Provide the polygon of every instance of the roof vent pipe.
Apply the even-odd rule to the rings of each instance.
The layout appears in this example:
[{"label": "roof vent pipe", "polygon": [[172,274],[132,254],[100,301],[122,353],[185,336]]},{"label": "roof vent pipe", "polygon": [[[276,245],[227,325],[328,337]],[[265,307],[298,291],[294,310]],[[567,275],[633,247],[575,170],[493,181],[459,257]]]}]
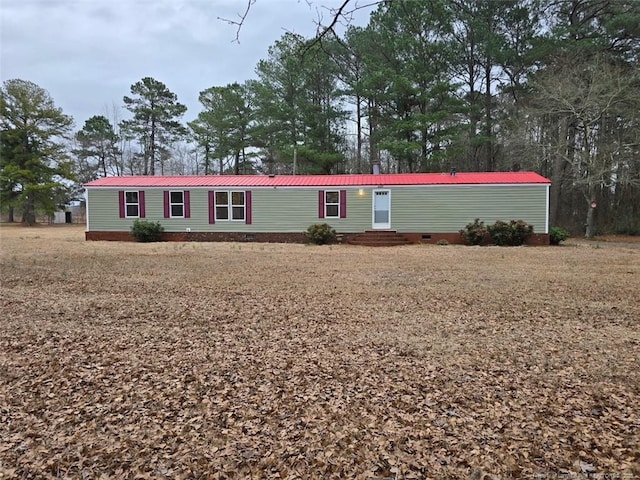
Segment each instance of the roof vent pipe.
[{"label": "roof vent pipe", "polygon": [[456,175],[456,170],[455,168],[451,168],[450,175],[453,177],[457,176]]}]

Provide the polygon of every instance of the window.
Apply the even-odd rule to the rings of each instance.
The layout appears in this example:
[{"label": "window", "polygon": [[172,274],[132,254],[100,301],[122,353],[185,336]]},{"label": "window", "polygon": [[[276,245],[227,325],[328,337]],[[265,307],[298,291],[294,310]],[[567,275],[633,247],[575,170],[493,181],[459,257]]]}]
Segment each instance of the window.
[{"label": "window", "polygon": [[126,191],[124,197],[125,210],[125,214],[126,218],[136,218],[140,217],[140,206],[139,191]]},{"label": "window", "polygon": [[245,192],[241,191],[237,191],[235,192],[231,192],[232,220],[240,220],[244,221],[245,217]]},{"label": "window", "polygon": [[228,202],[229,193],[225,191],[215,191],[215,202],[216,216],[216,220],[229,220],[229,209]]},{"label": "window", "polygon": [[215,191],[215,219],[219,221],[226,220],[245,221],[246,213],[245,191]]},{"label": "window", "polygon": [[190,190],[180,191],[168,191],[164,190],[164,218],[190,218]]},{"label": "window", "polygon": [[340,191],[325,191],[325,218],[339,218],[340,208]]},{"label": "window", "polygon": [[347,190],[331,190],[327,191],[323,190],[318,190],[318,218],[347,218]]},{"label": "window", "polygon": [[119,204],[119,218],[145,218],[145,193],[143,190],[137,191],[127,191],[121,190],[118,192]]},{"label": "window", "polygon": [[209,203],[209,223],[214,224],[218,221],[243,221],[247,224],[252,224],[252,193],[250,189],[246,191],[208,191]]},{"label": "window", "polygon": [[170,218],[180,218],[185,216],[185,210],[184,191],[169,191],[169,196]]}]

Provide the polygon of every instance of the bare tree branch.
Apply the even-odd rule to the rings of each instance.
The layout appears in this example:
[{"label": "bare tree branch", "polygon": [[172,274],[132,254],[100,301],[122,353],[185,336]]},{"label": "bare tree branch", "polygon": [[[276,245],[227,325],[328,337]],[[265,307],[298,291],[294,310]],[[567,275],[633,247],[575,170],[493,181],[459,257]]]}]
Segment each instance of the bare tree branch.
[{"label": "bare tree branch", "polygon": [[353,18],[353,14],[358,11],[364,9],[378,5],[382,3],[394,1],[395,0],[375,0],[364,4],[360,4],[356,1],[355,5],[349,9],[346,8],[352,3],[352,0],[344,0],[342,4],[337,8],[330,8],[324,7],[328,10],[331,19],[329,25],[323,26],[319,17],[317,23],[316,35],[313,43],[321,42],[325,37],[332,33],[336,37],[338,36],[335,31],[335,26],[339,23],[350,24]]},{"label": "bare tree branch", "polygon": [[247,4],[244,13],[238,13],[239,20],[228,19],[221,17],[217,17],[217,19],[225,22],[231,25],[237,26],[236,35],[234,41],[236,43],[240,43],[239,36],[240,38],[240,32],[242,28],[252,6],[255,4],[256,0],[247,0]]},{"label": "bare tree branch", "polygon": [[[310,47],[316,43],[320,43],[328,35],[333,34],[337,37],[335,33],[335,26],[343,20],[347,25],[351,23],[353,15],[356,11],[375,6],[382,3],[394,1],[395,0],[373,0],[367,3],[361,4],[357,2],[352,7],[348,8],[353,0],[343,0],[343,4],[336,8],[323,7],[330,13],[330,21],[327,26],[323,26],[321,15],[319,15],[316,24],[316,35],[311,43]],[[250,13],[251,7],[255,4],[257,0],[247,0],[247,4],[244,12],[238,14],[238,20],[219,17],[217,19],[237,27],[235,39],[233,41],[240,44],[240,33],[245,21]],[[311,7],[315,4],[310,0],[306,0],[307,5]]]}]

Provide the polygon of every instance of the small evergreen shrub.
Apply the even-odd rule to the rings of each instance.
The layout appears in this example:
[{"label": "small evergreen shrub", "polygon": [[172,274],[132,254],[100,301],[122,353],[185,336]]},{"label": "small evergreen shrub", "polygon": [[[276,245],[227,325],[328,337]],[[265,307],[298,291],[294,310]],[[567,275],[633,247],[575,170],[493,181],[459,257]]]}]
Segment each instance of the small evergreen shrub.
[{"label": "small evergreen shrub", "polygon": [[482,244],[485,238],[488,231],[483,222],[476,218],[473,222],[466,225],[464,229],[460,230],[459,232],[464,242],[469,245],[478,245]]},{"label": "small evergreen shrub", "polygon": [[505,246],[510,245],[511,239],[511,229],[509,224],[503,221],[498,220],[494,224],[487,227],[491,238],[492,243],[501,246]]},{"label": "small evergreen shrub", "polygon": [[528,239],[533,235],[534,231],[533,227],[526,222],[522,220],[518,220],[514,221],[509,222],[512,229],[512,246],[517,246],[525,244]]},{"label": "small evergreen shrub", "polygon": [[139,242],[158,242],[161,240],[161,236],[164,229],[159,222],[153,222],[145,220],[135,220],[131,230],[133,237]]},{"label": "small evergreen shrub", "polygon": [[512,220],[508,223],[498,220],[494,224],[487,227],[493,243],[500,246],[519,246],[524,244],[533,233],[533,227],[522,220]]},{"label": "small evergreen shrub", "polygon": [[570,236],[568,231],[560,227],[555,226],[550,228],[549,233],[549,239],[551,245],[559,245],[562,241],[566,240]]},{"label": "small evergreen shrub", "polygon": [[321,245],[325,244],[332,243],[336,240],[336,231],[329,225],[325,223],[317,223],[309,226],[306,232],[306,234],[309,239],[309,241],[317,245]]}]

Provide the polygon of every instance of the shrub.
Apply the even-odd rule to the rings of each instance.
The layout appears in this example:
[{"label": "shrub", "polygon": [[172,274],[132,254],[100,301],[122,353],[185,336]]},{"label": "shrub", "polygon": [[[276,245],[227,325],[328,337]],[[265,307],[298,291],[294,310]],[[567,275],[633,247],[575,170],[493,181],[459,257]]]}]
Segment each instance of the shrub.
[{"label": "shrub", "polygon": [[332,243],[336,240],[336,231],[329,225],[325,223],[322,224],[318,223],[312,225],[308,227],[306,234],[310,241],[311,242],[317,245]]},{"label": "shrub", "polygon": [[153,222],[145,220],[135,220],[131,230],[133,237],[139,242],[157,242],[161,240],[161,235],[164,229],[159,222]]},{"label": "shrub", "polygon": [[459,232],[464,242],[469,245],[478,245],[482,244],[485,238],[487,233],[487,229],[482,221],[476,218],[473,223],[467,224],[464,229],[460,230]]},{"label": "shrub", "polygon": [[510,245],[511,239],[511,229],[509,224],[503,221],[497,220],[493,225],[489,225],[487,228],[491,238],[492,243],[501,246]]},{"label": "shrub", "polygon": [[570,236],[568,231],[560,227],[555,226],[550,228],[549,233],[550,245],[559,245],[562,241],[566,240]]},{"label": "shrub", "polygon": [[487,227],[493,243],[500,246],[518,246],[523,245],[526,241],[533,233],[533,227],[522,220],[512,220],[508,223],[498,220],[494,224]]},{"label": "shrub", "polygon": [[512,230],[512,245],[516,246],[523,245],[533,234],[533,227],[522,220],[513,221],[513,219],[510,223]]}]

